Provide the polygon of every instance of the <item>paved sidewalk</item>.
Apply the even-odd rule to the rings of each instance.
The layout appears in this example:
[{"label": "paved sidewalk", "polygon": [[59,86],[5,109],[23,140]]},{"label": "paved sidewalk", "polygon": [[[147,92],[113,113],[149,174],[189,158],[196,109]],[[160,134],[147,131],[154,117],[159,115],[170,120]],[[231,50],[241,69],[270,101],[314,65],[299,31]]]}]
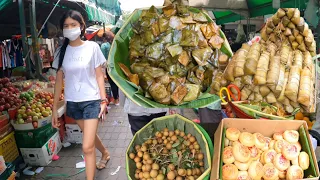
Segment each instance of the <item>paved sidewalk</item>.
[{"label": "paved sidewalk", "polygon": [[[98,133],[104,144],[109,150],[111,154],[111,158],[105,170],[97,171],[96,176],[97,180],[127,180],[125,169],[125,157],[126,149],[130,142],[132,138],[132,136],[127,116],[123,111],[122,107],[118,106],[112,106],[107,116],[107,121],[99,126]],[[80,170],[75,168],[76,163],[81,161],[82,150],[81,145],[74,144],[67,148],[63,148],[59,153],[60,159],[51,163],[47,166],[44,169],[41,173],[36,176],[31,177],[25,176],[20,177],[19,179],[24,180],[45,179],[47,175],[52,174],[63,174],[72,175],[77,174],[77,175],[67,178],[61,178],[55,177],[50,179],[57,180],[85,180],[85,172],[78,173]],[[189,110],[184,110],[184,116],[190,119],[196,118],[196,116],[192,110],[188,109]],[[120,171],[114,176],[110,175],[110,173],[115,171],[119,165],[121,166]],[[99,160],[101,156],[100,152],[97,149],[97,160]]]}]

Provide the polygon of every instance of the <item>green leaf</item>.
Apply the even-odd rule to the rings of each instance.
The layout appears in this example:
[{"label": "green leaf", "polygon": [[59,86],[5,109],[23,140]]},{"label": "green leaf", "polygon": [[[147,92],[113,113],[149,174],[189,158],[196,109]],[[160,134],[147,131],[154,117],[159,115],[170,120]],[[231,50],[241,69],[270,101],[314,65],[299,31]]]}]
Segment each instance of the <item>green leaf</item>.
[{"label": "green leaf", "polygon": [[165,167],[161,167],[161,169],[164,175],[166,174],[166,168]]},{"label": "green leaf", "polygon": [[172,148],[174,148],[180,145],[180,141],[178,141],[172,145]]}]

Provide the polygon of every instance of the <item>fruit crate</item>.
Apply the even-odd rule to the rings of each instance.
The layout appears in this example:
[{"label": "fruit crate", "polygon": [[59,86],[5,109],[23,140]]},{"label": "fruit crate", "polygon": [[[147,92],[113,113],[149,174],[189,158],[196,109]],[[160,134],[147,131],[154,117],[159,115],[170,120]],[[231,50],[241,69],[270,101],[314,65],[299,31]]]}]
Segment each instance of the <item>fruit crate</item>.
[{"label": "fruit crate", "polygon": [[10,134],[3,138],[0,142],[0,155],[2,155],[3,156],[5,161],[8,162],[13,162],[19,155],[19,153],[14,136],[14,132],[11,132]]},{"label": "fruit crate", "polygon": [[2,139],[6,136],[13,131],[13,128],[11,124],[8,124],[4,126],[5,127],[0,128],[0,139]]},{"label": "fruit crate", "polygon": [[127,175],[129,180],[135,179],[136,164],[131,158],[130,160],[129,154],[134,151],[135,145],[140,145],[144,142],[146,138],[152,137],[157,131],[161,131],[162,129],[167,128],[171,131],[177,129],[184,132],[187,134],[189,133],[196,137],[196,139],[200,146],[201,151],[204,155],[204,167],[205,171],[203,173],[198,179],[206,180],[210,179],[211,163],[212,159],[211,159],[213,151],[213,147],[212,142],[209,136],[204,129],[195,123],[190,120],[185,118],[180,115],[176,114],[174,115],[166,116],[154,119],[136,133],[129,145],[126,154],[126,169]]},{"label": "fruit crate", "polygon": [[53,128],[52,127],[51,123],[48,124],[44,126],[33,130],[15,131],[15,137],[19,148],[41,148],[57,131],[57,129]]},{"label": "fruit crate", "polygon": [[0,176],[0,178],[1,180],[5,180],[9,178],[14,170],[15,168],[15,166],[14,165],[10,163],[6,163],[7,168],[6,169]]}]

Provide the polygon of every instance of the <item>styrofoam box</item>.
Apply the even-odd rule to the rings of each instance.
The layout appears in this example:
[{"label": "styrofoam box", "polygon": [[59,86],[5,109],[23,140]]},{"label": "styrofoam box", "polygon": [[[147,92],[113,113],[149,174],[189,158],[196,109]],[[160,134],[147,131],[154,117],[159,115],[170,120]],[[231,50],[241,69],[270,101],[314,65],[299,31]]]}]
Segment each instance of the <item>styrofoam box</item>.
[{"label": "styrofoam box", "polygon": [[83,134],[80,128],[77,124],[65,124],[66,128],[66,133],[67,137],[66,140],[71,143],[74,143],[81,144],[83,139]]},{"label": "styrofoam box", "polygon": [[20,148],[21,153],[26,164],[28,164],[34,166],[45,166],[49,164],[52,160],[53,155],[55,155],[60,151],[62,146],[59,134],[59,132],[57,132],[40,148]]}]

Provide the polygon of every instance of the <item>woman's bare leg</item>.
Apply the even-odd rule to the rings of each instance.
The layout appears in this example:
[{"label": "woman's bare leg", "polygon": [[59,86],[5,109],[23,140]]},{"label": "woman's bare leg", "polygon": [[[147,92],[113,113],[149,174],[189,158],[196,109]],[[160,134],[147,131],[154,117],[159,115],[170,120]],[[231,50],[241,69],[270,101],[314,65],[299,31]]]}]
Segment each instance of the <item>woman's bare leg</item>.
[{"label": "woman's bare leg", "polygon": [[95,143],[94,139],[96,139],[97,128],[98,124],[98,120],[96,119],[90,119],[86,120],[77,120],[77,122],[80,128],[82,129],[83,133],[83,143],[82,148],[85,156],[86,172],[87,180],[94,180],[95,173],[96,167],[96,158]]}]

